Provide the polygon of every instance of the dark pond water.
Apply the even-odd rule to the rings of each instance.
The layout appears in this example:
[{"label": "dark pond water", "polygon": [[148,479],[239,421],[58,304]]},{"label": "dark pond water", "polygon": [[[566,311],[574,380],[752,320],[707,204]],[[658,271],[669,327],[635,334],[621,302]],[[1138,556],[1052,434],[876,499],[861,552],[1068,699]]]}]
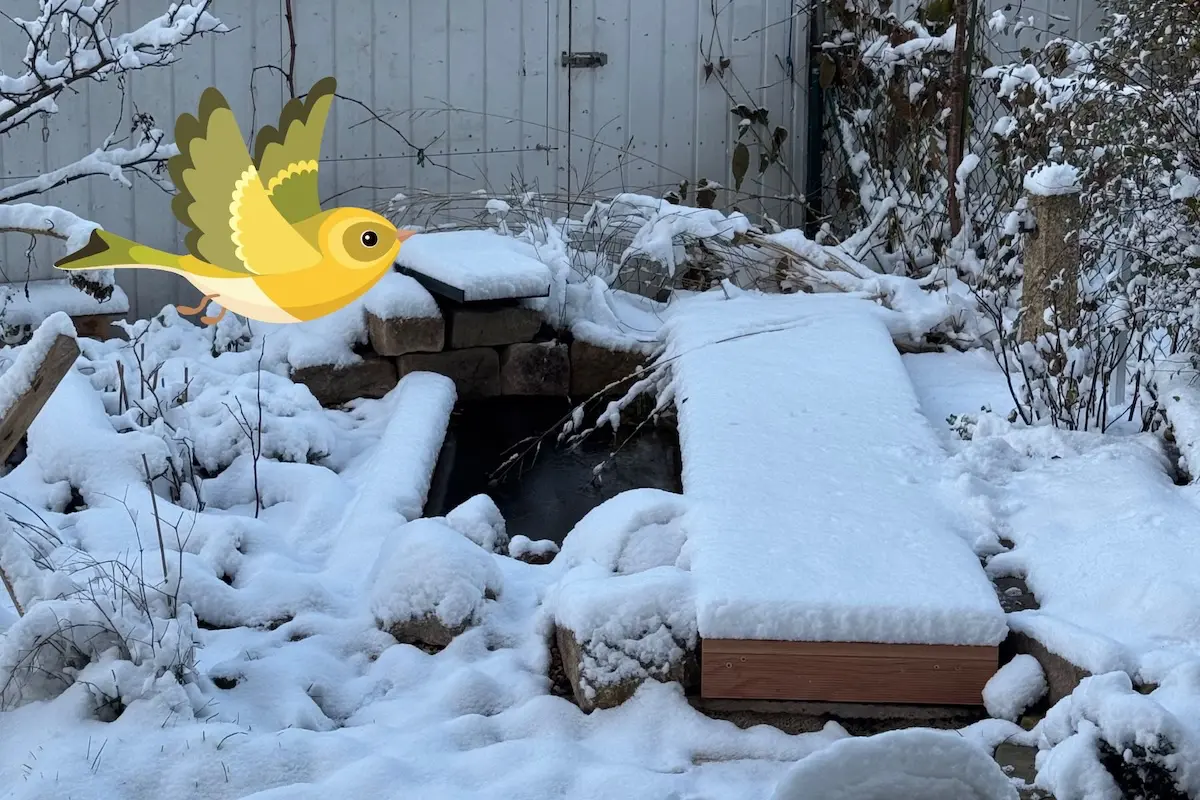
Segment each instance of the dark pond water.
[{"label": "dark pond water", "polygon": [[[588,511],[620,492],[634,488],[656,488],[680,492],[678,435],[671,428],[646,426],[634,440],[624,445],[597,479],[592,470],[609,456],[615,444],[610,432],[598,432],[575,451],[557,445],[557,424],[572,408],[567,401],[555,398],[501,397],[461,404],[453,413],[425,511],[426,516],[440,516],[475,494],[489,493],[506,519],[508,534],[561,542],[569,531]],[[505,460],[511,447],[553,428],[554,432],[544,438],[538,455],[530,453],[495,486],[489,486],[489,477]],[[629,432],[623,430],[616,441],[623,441]]]}]

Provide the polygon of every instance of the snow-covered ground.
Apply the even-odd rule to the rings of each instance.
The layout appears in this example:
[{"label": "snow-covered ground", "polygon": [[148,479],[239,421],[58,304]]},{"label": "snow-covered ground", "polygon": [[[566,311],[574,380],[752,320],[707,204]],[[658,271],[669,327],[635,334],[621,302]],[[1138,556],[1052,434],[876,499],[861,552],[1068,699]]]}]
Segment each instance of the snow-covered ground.
[{"label": "snow-covered ground", "polygon": [[[437,307],[413,279],[390,275],[361,302],[308,326],[251,328],[231,318],[202,331],[170,311],[130,327],[130,343],[81,341],[83,355],[29,431],[27,458],[0,480],[0,561],[19,607],[0,594],[0,787],[12,798],[323,797],[329,794],[453,798],[880,798],[884,797],[1015,798],[1017,788],[988,757],[1002,740],[1038,747],[1038,783],[1062,800],[1120,797],[1102,758],[1162,772],[1193,795],[1200,793],[1200,496],[1171,482],[1167,458],[1153,436],[1070,433],[1007,422],[1013,395],[995,364],[981,352],[896,356],[887,341],[926,328],[945,305],[895,277],[839,288],[857,297],[762,298],[728,284],[667,306],[608,289],[601,275],[581,275],[558,239],[526,242],[550,271],[550,296],[534,303],[553,322],[598,345],[643,350],[666,343],[660,362],[677,370],[645,379],[686,411],[684,496],[644,489],[613,498],[579,523],[552,564],[535,566],[511,557],[544,549],[526,540],[509,542],[495,504],[478,496],[441,518],[418,520],[455,394],[445,378],[412,373],[386,397],[326,410],[287,371],[304,365],[354,362],[365,313],[434,315]],[[549,638],[556,624],[587,640],[585,678],[595,683],[651,676],[711,629],[725,635],[871,635],[883,640],[997,641],[1006,623],[1095,674],[1028,732],[1011,722],[1042,695],[1047,677],[1026,656],[1011,663],[989,683],[984,699],[995,718],[957,732],[910,731],[852,739],[837,725],[796,737],[764,726],[743,730],[695,712],[677,685],[648,682],[622,707],[586,713],[551,691]],[[1023,575],[1041,608],[1001,617],[976,557],[995,575]],[[809,551],[774,548],[761,531],[809,532],[819,511],[826,532]],[[398,643],[392,633],[420,627],[458,633],[444,649]],[[909,548],[864,533],[904,520]],[[744,601],[788,609],[765,620],[733,608]],[[0,350],[0,369],[25,371],[19,348]],[[877,578],[836,593],[851,565]],[[758,537],[759,550],[720,547],[737,532]],[[743,573],[735,598],[713,576]]]}]

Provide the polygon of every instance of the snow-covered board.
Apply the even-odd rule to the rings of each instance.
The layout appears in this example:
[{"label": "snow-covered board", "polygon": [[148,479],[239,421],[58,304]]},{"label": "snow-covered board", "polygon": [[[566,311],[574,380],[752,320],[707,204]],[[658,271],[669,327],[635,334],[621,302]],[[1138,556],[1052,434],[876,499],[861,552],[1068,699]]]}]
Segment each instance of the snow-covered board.
[{"label": "snow-covered board", "polygon": [[511,237],[502,236],[491,230],[463,230],[419,234],[405,241],[396,260],[400,271],[413,277],[430,291],[457,302],[472,302],[543,297],[550,293],[551,271],[538,257],[534,246]]},{"label": "snow-covered board", "polygon": [[[877,305],[847,296],[742,294],[731,299],[710,295],[684,304],[666,323],[667,358],[672,360],[682,449],[684,494],[695,503],[689,524],[700,636],[705,640],[759,640],[996,647],[1006,633],[1004,614],[957,517],[938,491],[948,458],[925,416]],[[799,685],[788,699],[828,699],[805,695]]]}]

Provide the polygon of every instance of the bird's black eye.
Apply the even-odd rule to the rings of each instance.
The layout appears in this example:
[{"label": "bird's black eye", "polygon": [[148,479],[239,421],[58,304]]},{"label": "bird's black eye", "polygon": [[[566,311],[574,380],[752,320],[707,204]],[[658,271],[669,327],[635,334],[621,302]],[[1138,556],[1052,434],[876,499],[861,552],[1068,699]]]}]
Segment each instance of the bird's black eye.
[{"label": "bird's black eye", "polygon": [[377,234],[371,230],[363,232],[360,238],[363,245],[369,248],[376,246],[378,244],[379,238]]}]

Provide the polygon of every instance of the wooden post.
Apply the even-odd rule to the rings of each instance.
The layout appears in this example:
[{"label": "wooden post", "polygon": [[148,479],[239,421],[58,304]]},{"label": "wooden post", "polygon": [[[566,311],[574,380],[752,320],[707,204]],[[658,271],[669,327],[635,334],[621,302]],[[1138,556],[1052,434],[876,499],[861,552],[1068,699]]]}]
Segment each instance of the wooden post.
[{"label": "wooden post", "polygon": [[[10,391],[0,391],[0,397],[10,394],[16,394],[6,409],[0,409],[0,465],[6,461],[18,444],[55,389],[74,364],[80,353],[77,342],[74,337],[59,332],[43,354],[30,354],[30,358],[26,358],[27,353],[23,350],[9,371],[0,376],[0,388]],[[26,386],[11,386],[7,385],[19,381],[25,381],[27,375],[31,375]],[[38,364],[29,363],[32,358],[41,358]],[[33,345],[32,341],[26,348]]]},{"label": "wooden post", "polygon": [[957,190],[957,173],[964,156],[964,122],[968,105],[969,80],[966,54],[970,22],[974,17],[967,11],[972,0],[954,0],[955,39],[951,62],[950,110],[946,133],[948,191],[947,200],[951,235],[956,236],[962,228],[961,203]]},{"label": "wooden post", "polygon": [[[1020,313],[1019,337],[1022,342],[1033,342],[1042,334],[1077,327],[1079,319],[1078,285],[1081,259],[1079,241],[1080,207],[1078,188],[1051,194],[1028,194],[1028,204],[1036,223],[1036,229],[1027,235],[1025,254],[1023,289]],[[1046,321],[1046,310],[1052,307],[1054,319]]]}]

